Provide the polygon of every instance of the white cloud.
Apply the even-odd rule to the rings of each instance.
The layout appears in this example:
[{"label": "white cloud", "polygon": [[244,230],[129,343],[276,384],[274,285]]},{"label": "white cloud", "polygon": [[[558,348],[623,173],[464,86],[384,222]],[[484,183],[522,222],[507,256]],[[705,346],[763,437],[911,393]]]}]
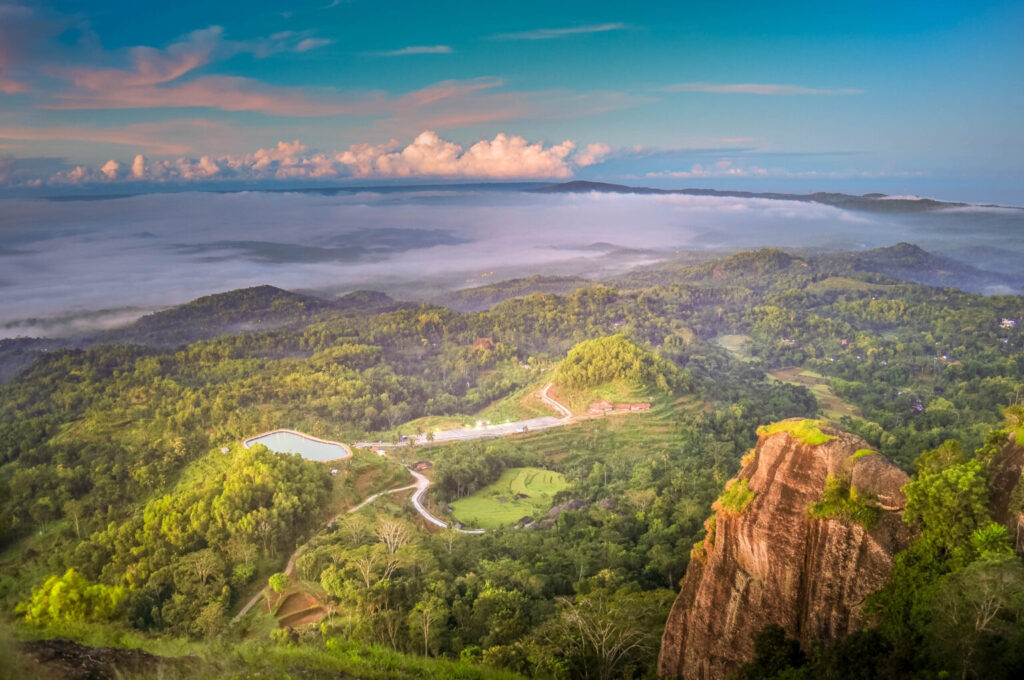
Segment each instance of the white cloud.
[{"label": "white cloud", "polygon": [[365,54],[372,56],[401,56],[427,54],[448,54],[453,52],[452,47],[445,45],[435,45],[431,46],[410,46],[393,50],[370,52]]},{"label": "white cloud", "polygon": [[862,94],[863,90],[848,88],[835,88],[829,89],[780,84],[738,83],[732,84],[723,83],[687,82],[664,86],[662,90],[668,92],[695,92],[729,94],[780,95],[784,96],[803,95],[855,95]]},{"label": "white cloud", "polygon": [[77,167],[50,177],[51,183],[84,183],[132,180],[189,182],[208,180],[235,180],[246,181],[356,177],[422,177],[506,179],[521,178],[569,178],[576,168],[599,162],[611,149],[605,144],[591,144],[574,157],[575,143],[567,140],[557,144],[531,143],[522,137],[502,133],[489,140],[478,141],[467,148],[442,138],[432,131],[424,131],[403,148],[395,139],[383,144],[358,144],[334,153],[312,152],[301,141],[280,142],[274,147],[242,155],[183,157],[170,160],[150,160],[139,153],[128,166],[112,159],[98,168]]},{"label": "white cloud", "polygon": [[809,179],[843,179],[887,177],[910,177],[921,176],[926,173],[918,171],[876,172],[850,169],[833,171],[793,171],[782,168],[765,168],[755,165],[737,166],[729,159],[722,159],[711,164],[694,163],[689,170],[648,172],[644,177],[660,179],[727,178],[760,178]]},{"label": "white cloud", "polygon": [[600,143],[594,143],[588,145],[584,150],[575,156],[574,160],[577,166],[584,167],[601,162],[611,151],[611,147],[606,144]]},{"label": "white cloud", "polygon": [[538,29],[520,32],[498,34],[491,37],[495,39],[510,40],[536,40],[555,39],[575,35],[597,33],[624,30],[631,28],[627,24],[619,22],[606,23],[571,27]]},{"label": "white cloud", "polygon": [[303,39],[295,45],[294,50],[296,52],[302,53],[319,47],[325,46],[331,43],[331,40],[323,38],[307,38]]}]

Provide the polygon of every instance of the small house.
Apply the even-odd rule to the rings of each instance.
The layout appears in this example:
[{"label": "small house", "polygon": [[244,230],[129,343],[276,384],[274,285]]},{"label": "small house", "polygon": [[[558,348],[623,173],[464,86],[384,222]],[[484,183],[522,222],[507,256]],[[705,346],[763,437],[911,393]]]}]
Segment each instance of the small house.
[{"label": "small house", "polygon": [[615,408],[612,403],[606,400],[602,400],[591,403],[588,410],[592,413],[606,413],[611,411]]}]

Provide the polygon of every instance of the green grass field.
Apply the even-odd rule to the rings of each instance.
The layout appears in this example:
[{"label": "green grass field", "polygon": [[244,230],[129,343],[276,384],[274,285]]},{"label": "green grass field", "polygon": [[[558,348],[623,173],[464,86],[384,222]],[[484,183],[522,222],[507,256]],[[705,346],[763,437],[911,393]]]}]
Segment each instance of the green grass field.
[{"label": "green grass field", "polygon": [[833,392],[826,377],[813,371],[795,367],[770,371],[769,375],[781,381],[806,387],[812,392],[818,401],[822,413],[828,421],[837,422],[843,416],[853,416],[858,417],[862,414],[857,407],[847,402]]},{"label": "green grass field", "polygon": [[[453,503],[453,517],[468,526],[488,529],[511,524],[528,515],[536,518],[551,508],[555,494],[569,485],[560,473],[532,467],[506,469],[498,480],[472,494]],[[526,498],[516,498],[517,494],[523,494]]]},{"label": "green grass field", "polygon": [[615,403],[632,403],[653,402],[656,395],[653,390],[639,390],[620,381],[613,381],[582,390],[569,390],[562,388],[557,388],[553,394],[560,403],[564,404],[575,414],[586,414],[591,403],[602,400],[606,400]]},{"label": "green grass field", "polygon": [[715,337],[714,342],[738,359],[745,361],[750,360],[749,345],[752,339],[749,335],[728,334]]}]

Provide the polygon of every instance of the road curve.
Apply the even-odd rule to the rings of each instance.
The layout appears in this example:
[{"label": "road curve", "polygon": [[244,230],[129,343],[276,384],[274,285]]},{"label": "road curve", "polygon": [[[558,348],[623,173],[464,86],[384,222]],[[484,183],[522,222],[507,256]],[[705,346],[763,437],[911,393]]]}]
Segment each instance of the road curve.
[{"label": "road curve", "polygon": [[[427,477],[413,470],[409,470],[413,477],[417,480],[415,486],[417,490],[412,497],[412,502],[414,507],[421,516],[429,522],[441,528],[449,528],[449,524],[432,515],[422,504],[422,500],[431,483]],[[482,534],[486,532],[482,529],[469,530],[453,527],[457,532],[468,534]]]},{"label": "road curve", "polygon": [[554,383],[549,382],[540,393],[540,397],[543,402],[557,411],[562,414],[562,421],[567,421],[572,418],[573,414],[567,407],[557,401],[553,398],[549,396],[549,391],[553,384]]}]

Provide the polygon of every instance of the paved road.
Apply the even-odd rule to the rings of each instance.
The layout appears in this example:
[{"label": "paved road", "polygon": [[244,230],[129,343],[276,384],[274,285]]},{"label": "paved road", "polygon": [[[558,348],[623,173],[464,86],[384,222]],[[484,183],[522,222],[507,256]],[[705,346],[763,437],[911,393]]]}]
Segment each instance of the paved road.
[{"label": "paved road", "polygon": [[573,420],[572,412],[547,394],[553,385],[549,382],[539,393],[540,400],[560,414],[560,418],[548,416],[500,424],[440,431],[429,434],[415,435],[404,441],[398,442],[358,442],[353,445],[357,448],[368,448],[373,447],[388,448],[408,445],[411,441],[418,446],[501,437],[519,433],[549,429],[567,424]]},{"label": "paved road", "polygon": [[[448,528],[449,524],[429,513],[423,505],[422,500],[431,483],[427,477],[411,469],[410,472],[417,480],[415,486],[417,490],[412,497],[412,503],[417,512],[429,522],[442,528]],[[456,531],[467,534],[482,534],[486,532],[482,529],[468,530],[459,528],[455,528]]]}]

